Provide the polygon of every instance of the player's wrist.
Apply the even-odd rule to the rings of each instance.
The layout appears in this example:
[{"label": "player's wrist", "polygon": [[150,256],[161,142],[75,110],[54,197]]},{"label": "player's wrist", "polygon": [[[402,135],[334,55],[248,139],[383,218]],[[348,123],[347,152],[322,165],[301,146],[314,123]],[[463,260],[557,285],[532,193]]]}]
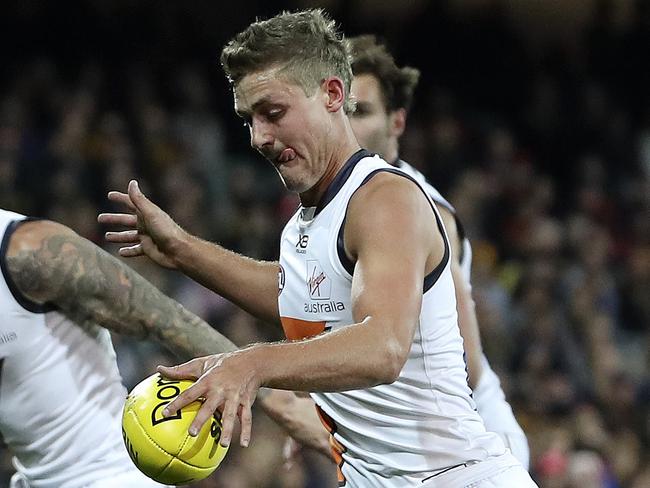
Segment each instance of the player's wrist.
[{"label": "player's wrist", "polygon": [[194,236],[187,232],[179,226],[173,236],[166,244],[164,254],[173,262],[177,269],[185,269],[190,264],[195,262],[197,252],[196,248],[199,240]]},{"label": "player's wrist", "polygon": [[263,343],[258,343],[236,352],[235,354],[245,356],[245,360],[252,376],[252,380],[258,387],[258,391],[269,388],[273,377],[272,368],[272,362],[269,356],[270,349],[269,344]]}]

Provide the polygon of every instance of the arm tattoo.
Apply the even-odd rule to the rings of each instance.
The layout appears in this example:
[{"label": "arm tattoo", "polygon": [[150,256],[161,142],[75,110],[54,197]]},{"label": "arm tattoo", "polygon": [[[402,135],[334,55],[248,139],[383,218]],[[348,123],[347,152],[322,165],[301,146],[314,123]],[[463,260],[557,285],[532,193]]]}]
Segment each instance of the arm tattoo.
[{"label": "arm tattoo", "polygon": [[198,317],[164,294],[132,269],[89,241],[71,232],[63,232],[43,238],[39,249],[22,250],[13,256],[7,256],[7,265],[13,280],[22,293],[31,298],[51,303],[82,327],[90,327],[97,324],[120,334],[156,340],[182,359],[235,350],[236,346]]}]

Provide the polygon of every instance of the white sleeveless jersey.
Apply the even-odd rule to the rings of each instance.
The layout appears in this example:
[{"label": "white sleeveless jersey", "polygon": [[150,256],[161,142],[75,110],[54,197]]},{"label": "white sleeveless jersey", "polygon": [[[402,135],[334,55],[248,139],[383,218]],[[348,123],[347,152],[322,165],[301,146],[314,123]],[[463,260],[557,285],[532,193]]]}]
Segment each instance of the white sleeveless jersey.
[{"label": "white sleeveless jersey", "polygon": [[[478,383],[473,392],[473,397],[476,403],[477,409],[484,421],[487,429],[498,434],[525,468],[529,468],[529,450],[526,436],[518,423],[501,387],[499,379],[490,366],[484,354],[481,359],[483,367],[483,371]],[[436,188],[429,184],[423,174],[403,160],[398,160],[396,166],[416,180],[425,190],[435,203],[444,207],[456,217],[456,210],[440,193]],[[471,274],[472,252],[469,240],[463,235],[462,243],[463,249],[460,264],[463,275],[466,279],[467,284],[471,286]]]},{"label": "white sleeveless jersey", "polygon": [[[391,384],[344,392],[312,394],[324,421],[330,430],[332,447],[339,466],[339,485],[354,487],[400,487],[421,486],[422,481],[450,467],[471,461],[481,461],[507,451],[497,435],[487,432],[475,408],[467,382],[462,343],[457,324],[455,296],[449,264],[449,248],[445,238],[445,256],[442,263],[425,279],[421,313],[409,356],[397,380]],[[361,150],[349,160],[330,186],[319,207],[299,210],[285,227],[281,239],[279,312],[288,339],[299,339],[352,324],[351,289],[353,265],[349,263],[342,248],[342,229],[349,201],[356,190],[377,171],[389,171],[407,177],[378,157]],[[440,230],[444,231],[436,210],[432,204]]]},{"label": "white sleeveless jersey", "polygon": [[[20,475],[32,488],[76,488],[92,486],[94,482],[124,475],[125,471],[137,471],[127,454],[121,437],[121,411],[126,393],[117,368],[115,354],[108,331],[98,326],[85,330],[51,307],[40,306],[24,298],[13,284],[8,274],[5,256],[10,237],[15,225],[26,217],[0,209],[0,262],[2,270],[0,281],[0,430],[14,456],[14,464]],[[161,486],[140,474],[138,484],[128,486]]]}]

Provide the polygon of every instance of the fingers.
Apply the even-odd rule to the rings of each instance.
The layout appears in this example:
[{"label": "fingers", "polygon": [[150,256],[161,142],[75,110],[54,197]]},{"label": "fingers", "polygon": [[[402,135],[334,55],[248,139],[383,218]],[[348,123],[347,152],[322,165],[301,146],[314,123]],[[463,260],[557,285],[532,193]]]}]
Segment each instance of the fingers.
[{"label": "fingers", "polygon": [[131,230],[127,231],[114,232],[110,231],[105,233],[105,238],[108,242],[119,243],[139,243],[139,234],[137,230]]},{"label": "fingers", "polygon": [[125,257],[136,257],[140,256],[145,255],[144,251],[141,244],[136,244],[136,245],[120,248],[118,252],[120,256]]},{"label": "fingers", "polygon": [[135,213],[146,210],[150,206],[156,207],[142,192],[136,180],[131,180],[128,185],[127,194],[119,191],[110,191],[108,194],[108,199],[113,202],[123,205],[131,212]]},{"label": "fingers", "polygon": [[248,447],[251,438],[252,430],[252,411],[250,405],[241,405],[240,410],[240,421],[241,425],[240,442],[241,447]]},{"label": "fingers", "polygon": [[[163,416],[168,417],[175,414],[184,407],[197,400],[203,395],[203,387],[199,382],[194,384],[182,392],[171,402],[163,409]],[[205,404],[200,408],[202,409],[206,406]],[[198,429],[194,434],[190,433],[195,436]],[[195,426],[195,423],[191,424]]]},{"label": "fingers", "polygon": [[[214,397],[211,399],[205,401],[197,413],[188,431],[191,436],[197,436],[204,424],[213,417],[215,411],[221,401],[219,397]],[[223,433],[220,441],[221,445],[224,445],[222,440],[223,438]]]},{"label": "fingers", "polygon": [[113,202],[121,204],[127,207],[131,212],[135,212],[136,208],[131,199],[129,195],[125,193],[117,191],[110,191],[108,194],[108,199]]},{"label": "fingers", "polygon": [[237,374],[229,378],[224,376],[221,370],[224,361],[228,359],[228,355],[217,354],[194,359],[175,367],[158,366],[157,371],[166,378],[175,379],[196,379],[195,383],[177,396],[163,411],[164,417],[169,417],[185,406],[199,399],[203,402],[191,424],[188,430],[191,436],[195,436],[218,408],[223,407],[221,411],[221,435],[218,443],[225,447],[229,446],[232,439],[235,423],[239,416],[241,423],[240,445],[247,447],[250,441],[252,428],[252,414],[251,407],[260,384],[250,380],[245,387]]},{"label": "fingers", "polygon": [[220,444],[225,447],[229,446],[230,444],[237,416],[237,412],[239,408],[239,401],[234,401],[226,401],[222,414],[221,420],[222,426],[222,431],[220,440]]},{"label": "fingers", "polygon": [[101,213],[97,219],[99,223],[104,224],[115,225],[127,227],[136,228],[137,224],[137,215],[118,213]]},{"label": "fingers", "polygon": [[127,197],[132,203],[138,211],[144,212],[149,211],[153,208],[159,208],[145,196],[140,189],[137,180],[131,180],[128,185],[128,193]]}]

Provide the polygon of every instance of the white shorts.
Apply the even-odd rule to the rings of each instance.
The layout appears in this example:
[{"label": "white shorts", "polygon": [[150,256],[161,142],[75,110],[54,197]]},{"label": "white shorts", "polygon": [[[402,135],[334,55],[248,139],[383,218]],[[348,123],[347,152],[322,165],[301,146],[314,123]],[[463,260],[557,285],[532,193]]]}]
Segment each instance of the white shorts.
[{"label": "white shorts", "polygon": [[[84,488],[170,488],[174,488],[156,482],[138,471],[132,470],[113,476],[109,479],[95,481],[90,484],[84,485]],[[26,478],[21,473],[15,473],[12,477],[8,488],[31,488]]]},{"label": "white shorts", "polygon": [[510,452],[503,455],[494,457],[482,462],[452,469],[426,481],[422,484],[422,488],[538,488],[528,473]]}]

